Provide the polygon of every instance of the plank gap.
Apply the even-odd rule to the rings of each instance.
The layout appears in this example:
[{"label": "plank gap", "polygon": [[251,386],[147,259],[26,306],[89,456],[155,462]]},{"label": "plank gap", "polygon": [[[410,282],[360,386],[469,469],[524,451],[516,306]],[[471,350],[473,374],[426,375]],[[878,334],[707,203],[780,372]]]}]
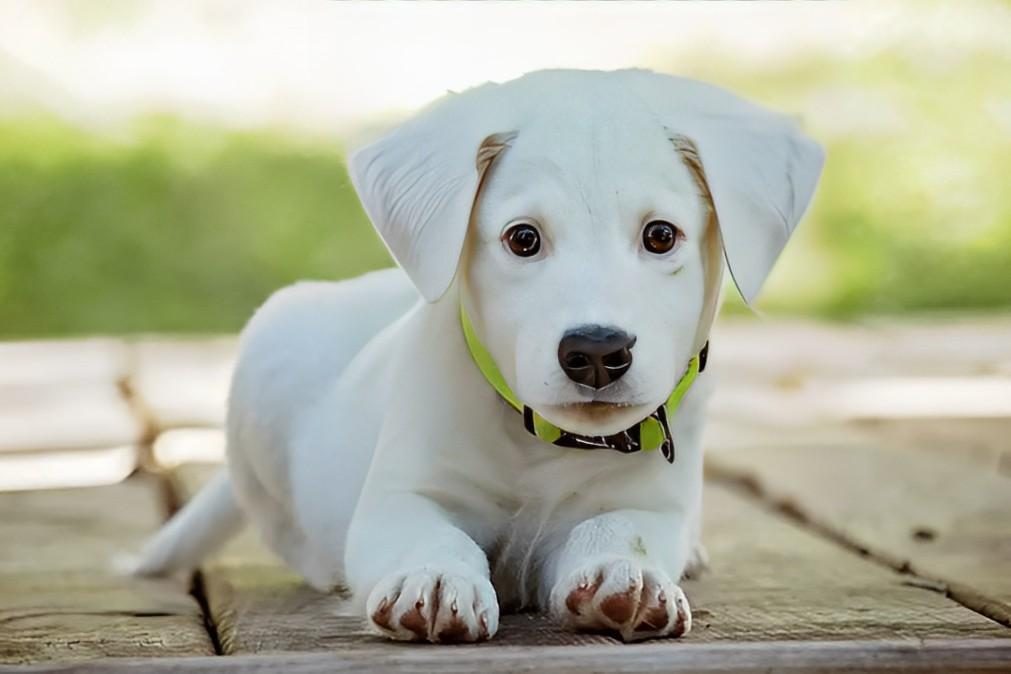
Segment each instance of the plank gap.
[{"label": "plank gap", "polygon": [[197,570],[192,575],[192,579],[190,589],[191,596],[197,601],[204,619],[204,625],[213,646],[215,654],[219,656],[227,654],[222,643],[217,625],[210,607],[208,599],[203,575],[201,571]]},{"label": "plank gap", "polygon": [[[219,656],[227,654],[223,646],[218,626],[208,601],[205,582],[202,572],[198,568],[189,577],[189,594],[197,602],[203,621],[203,625],[213,647],[215,655]],[[149,474],[156,482],[161,492],[166,521],[176,514],[184,504],[185,500],[180,492],[178,484],[168,475],[161,471],[143,467],[138,470]]]},{"label": "plank gap", "polygon": [[801,527],[853,553],[908,577],[906,584],[923,589],[937,592],[968,609],[1006,627],[1011,627],[1011,616],[1002,602],[990,598],[967,586],[951,583],[918,572],[909,559],[890,554],[886,551],[865,546],[850,538],[830,524],[810,515],[792,499],[776,496],[765,489],[759,478],[746,472],[735,470],[707,456],[705,472],[706,479],[721,483],[769,508]]}]

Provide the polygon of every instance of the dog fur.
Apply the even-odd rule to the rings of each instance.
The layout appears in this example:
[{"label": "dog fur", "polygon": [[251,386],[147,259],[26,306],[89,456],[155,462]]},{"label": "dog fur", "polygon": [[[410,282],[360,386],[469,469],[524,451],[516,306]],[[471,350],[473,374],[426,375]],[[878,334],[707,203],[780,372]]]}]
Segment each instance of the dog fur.
[{"label": "dog fur", "polygon": [[[687,568],[703,559],[700,543],[703,408],[712,384],[709,371],[698,378],[671,421],[678,456],[671,466],[656,452],[585,451],[548,445],[530,435],[473,364],[459,325],[461,303],[515,395],[551,422],[573,432],[596,435],[618,432],[644,418],[667,398],[689,361],[705,343],[718,306],[724,259],[745,300],[753,300],[812,197],[823,160],[820,148],[787,120],[704,83],[641,71],[546,71],[448,96],[351,157],[349,169],[364,207],[401,268],[338,283],[302,283],[279,291],[257,312],[243,333],[227,414],[228,466],[148,545],[138,571],[154,575],[193,567],[248,519],[273,551],[321,591],[345,584],[375,631],[398,640],[475,641],[494,636],[502,608],[542,608],[567,628],[611,631],[627,640],[686,634],[691,611],[678,583]],[[630,372],[607,387],[594,391],[567,379],[558,364],[558,341],[568,329],[587,324],[615,326],[637,337]],[[656,218],[676,224],[682,238],[671,254],[654,255],[641,247],[643,225]],[[535,257],[519,259],[501,244],[504,230],[519,221],[538,227],[543,245]]]}]

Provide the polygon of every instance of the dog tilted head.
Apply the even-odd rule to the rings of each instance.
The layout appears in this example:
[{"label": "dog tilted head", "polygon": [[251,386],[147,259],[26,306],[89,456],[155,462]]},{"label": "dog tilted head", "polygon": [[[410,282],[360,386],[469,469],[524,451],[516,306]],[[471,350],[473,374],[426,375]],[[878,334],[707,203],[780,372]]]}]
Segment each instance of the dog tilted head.
[{"label": "dog tilted head", "polygon": [[490,84],[445,98],[350,159],[350,174],[366,209],[389,249],[428,301],[438,301],[460,271],[461,300],[507,382],[523,402],[560,427],[583,434],[610,434],[641,420],[667,398],[690,359],[705,341],[716,309],[724,253],[734,281],[747,302],[753,300],[811,199],[823,160],[820,148],[784,119],[707,84],[641,71],[595,72],[545,70],[502,85]]}]

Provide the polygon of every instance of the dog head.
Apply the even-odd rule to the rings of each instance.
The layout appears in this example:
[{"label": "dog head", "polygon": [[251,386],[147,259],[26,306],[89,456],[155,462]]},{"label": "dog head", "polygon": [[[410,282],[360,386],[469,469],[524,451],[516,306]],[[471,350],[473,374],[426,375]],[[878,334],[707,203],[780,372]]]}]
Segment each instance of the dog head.
[{"label": "dog head", "polygon": [[350,174],[369,216],[392,253],[428,302],[438,301],[459,275],[460,297],[484,343],[516,396],[558,427],[587,435],[612,434],[644,418],[667,399],[690,359],[705,343],[717,306],[724,259],[744,300],[752,302],[811,199],[823,161],[821,149],[784,119],[717,88],[694,81],[639,71],[600,72],[544,71],[502,85],[490,84],[445,98],[350,159]]}]

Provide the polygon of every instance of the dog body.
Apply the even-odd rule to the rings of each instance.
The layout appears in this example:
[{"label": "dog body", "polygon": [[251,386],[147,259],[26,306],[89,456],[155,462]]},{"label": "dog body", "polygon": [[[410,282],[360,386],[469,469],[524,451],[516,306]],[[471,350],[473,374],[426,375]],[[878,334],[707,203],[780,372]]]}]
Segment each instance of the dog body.
[{"label": "dog body", "polygon": [[606,437],[636,425],[665,402],[705,343],[717,308],[725,249],[738,288],[751,300],[809,201],[821,163],[821,152],[785,121],[710,86],[639,71],[608,73],[557,71],[451,96],[351,158],[351,173],[366,210],[403,269],[378,272],[347,282],[298,284],[268,300],[244,331],[229,404],[227,469],[150,544],[140,570],[151,573],[191,566],[247,516],[275,552],[320,590],[345,583],[376,630],[396,640],[474,641],[495,635],[501,606],[546,608],[565,627],[613,631],[627,640],[682,634],[690,629],[689,606],[677,583],[690,563],[701,560],[702,416],[712,374],[699,375],[668,421],[676,456],[670,464],[660,453],[562,448],[534,436],[477,366],[460,324],[463,311],[513,394],[548,423],[572,433]]}]

